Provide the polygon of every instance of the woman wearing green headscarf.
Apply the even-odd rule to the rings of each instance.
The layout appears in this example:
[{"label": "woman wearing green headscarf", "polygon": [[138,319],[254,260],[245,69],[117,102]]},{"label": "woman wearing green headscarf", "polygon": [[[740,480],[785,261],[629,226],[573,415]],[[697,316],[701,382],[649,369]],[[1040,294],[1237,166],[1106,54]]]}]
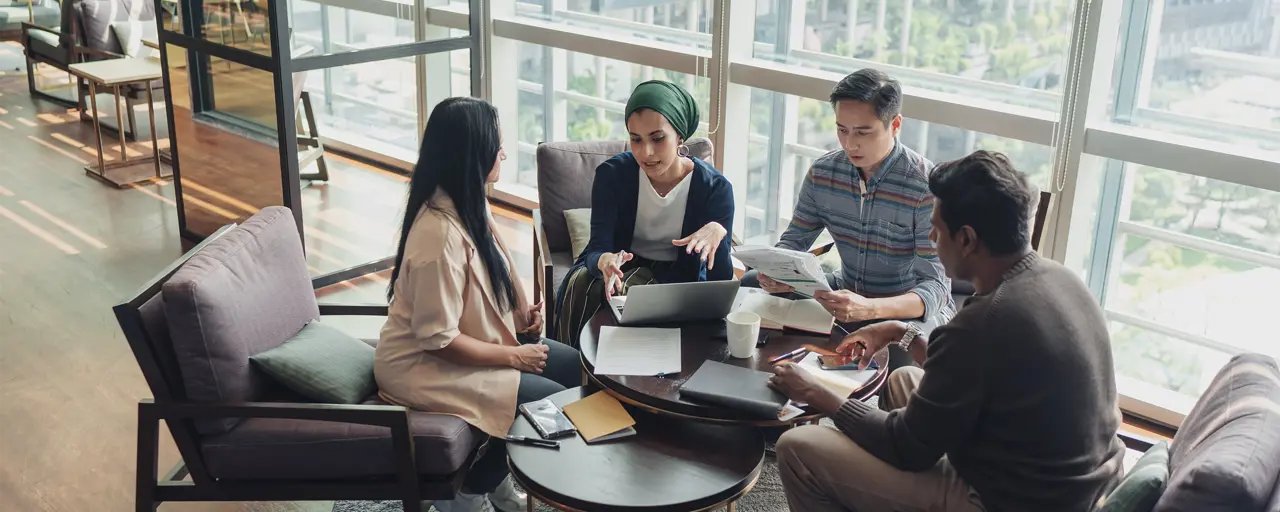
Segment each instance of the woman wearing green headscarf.
[{"label": "woman wearing green headscarf", "polygon": [[732,184],[708,163],[690,155],[686,144],[700,124],[697,104],[689,93],[673,83],[654,80],[637,85],[625,107],[625,119],[631,150],[615,156],[598,166],[593,184],[590,241],[559,289],[558,339],[576,347],[581,328],[612,295],[624,293],[628,285],[734,279],[729,252],[734,210]]}]

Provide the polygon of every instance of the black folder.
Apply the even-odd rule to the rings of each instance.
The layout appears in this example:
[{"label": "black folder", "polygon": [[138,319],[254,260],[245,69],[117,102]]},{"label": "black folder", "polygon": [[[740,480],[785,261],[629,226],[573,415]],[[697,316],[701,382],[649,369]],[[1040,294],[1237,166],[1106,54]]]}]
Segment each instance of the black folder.
[{"label": "black folder", "polygon": [[712,361],[706,361],[680,388],[681,398],[704,402],[743,411],[764,419],[777,418],[787,401],[786,396],[768,386],[768,381],[772,374]]}]

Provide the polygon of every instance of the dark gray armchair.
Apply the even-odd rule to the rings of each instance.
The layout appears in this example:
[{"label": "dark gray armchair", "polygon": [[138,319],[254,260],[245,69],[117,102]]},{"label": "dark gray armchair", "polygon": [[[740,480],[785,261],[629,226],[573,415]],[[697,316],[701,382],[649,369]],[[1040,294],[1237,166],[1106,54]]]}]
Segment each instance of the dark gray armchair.
[{"label": "dark gray armchair", "polygon": [[[238,226],[224,227],[160,273],[131,300],[113,309],[154,397],[139,403],[137,484],[137,510],[152,511],[165,501],[270,501],[370,499],[402,501],[405,511],[420,512],[422,500],[452,499],[488,437],[455,416],[418,412],[378,402],[375,395],[361,405],[316,404],[294,395],[250,365],[249,357],[284,343],[305,324],[321,315],[386,315],[386,306],[318,306],[293,215],[283,207],[268,207]],[[183,460],[160,477],[157,473],[159,422],[164,419]]]},{"label": "dark gray armchair", "polygon": [[[539,144],[536,151],[539,207],[532,212],[535,229],[534,245],[535,275],[535,292],[542,296],[546,305],[546,332],[555,332],[556,320],[554,308],[557,288],[573,264],[568,225],[564,215],[565,210],[591,207],[591,194],[596,167],[611,157],[629,149],[626,141],[591,141],[587,142],[556,142]],[[708,162],[714,158],[714,149],[711,141],[703,137],[696,137],[687,141],[691,155]]]}]

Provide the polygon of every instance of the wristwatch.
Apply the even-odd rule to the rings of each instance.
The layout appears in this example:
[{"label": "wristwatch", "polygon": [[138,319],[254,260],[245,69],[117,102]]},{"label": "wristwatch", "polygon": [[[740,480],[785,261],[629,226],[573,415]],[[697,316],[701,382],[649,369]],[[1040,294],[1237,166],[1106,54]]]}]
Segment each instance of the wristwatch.
[{"label": "wristwatch", "polygon": [[910,352],[910,345],[913,340],[923,332],[916,324],[907,323],[907,328],[902,337],[896,344],[905,351]]}]

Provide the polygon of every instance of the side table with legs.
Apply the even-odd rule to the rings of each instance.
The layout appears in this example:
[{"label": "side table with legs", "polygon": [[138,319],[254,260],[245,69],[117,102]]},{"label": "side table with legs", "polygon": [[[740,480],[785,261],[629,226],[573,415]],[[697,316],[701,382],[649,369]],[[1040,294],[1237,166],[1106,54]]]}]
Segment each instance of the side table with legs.
[{"label": "side table with legs", "polygon": [[[85,80],[89,85],[89,89],[98,161],[96,166],[90,165],[85,167],[86,173],[122,189],[140,181],[171,176],[172,170],[163,168],[160,161],[152,82],[162,79],[161,60],[153,58],[122,58],[74,64],[69,67],[71,73]],[[127,154],[126,139],[122,129],[118,130],[120,159],[108,165],[105,161],[99,112],[96,99],[98,87],[111,87],[116,105],[117,126],[123,127],[123,113],[120,104],[121,87],[139,83],[146,87],[147,95],[148,116],[151,126],[152,156],[130,159]]]}]

